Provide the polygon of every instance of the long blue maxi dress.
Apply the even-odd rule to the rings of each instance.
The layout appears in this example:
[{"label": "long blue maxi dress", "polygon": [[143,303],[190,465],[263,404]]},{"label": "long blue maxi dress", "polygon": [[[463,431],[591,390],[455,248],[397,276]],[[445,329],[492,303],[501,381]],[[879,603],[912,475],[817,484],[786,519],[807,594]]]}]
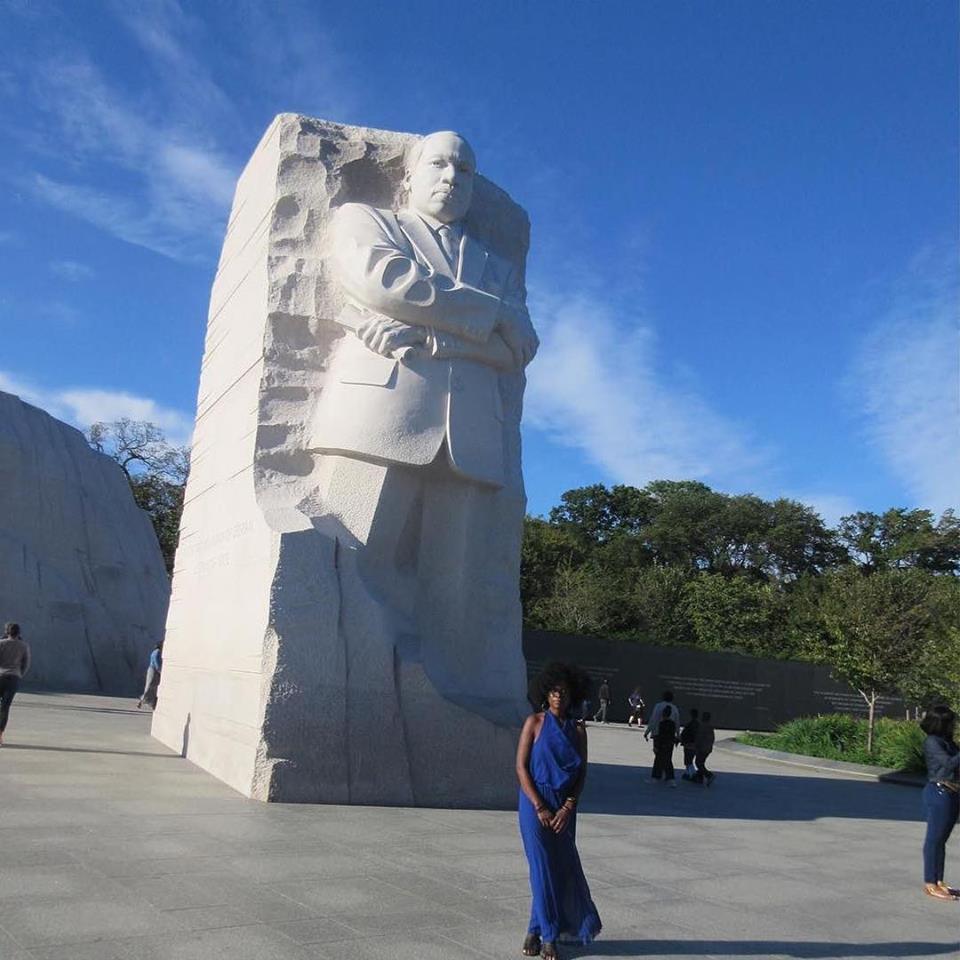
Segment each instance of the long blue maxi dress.
[{"label": "long blue maxi dress", "polygon": [[[601,921],[592,899],[575,844],[576,810],[572,812],[564,831],[559,834],[541,825],[534,806],[521,790],[519,800],[519,823],[524,849],[528,860],[532,901],[531,915],[528,932],[539,936],[543,941],[554,942],[563,937],[588,945],[601,930]],[[532,747],[528,769],[539,793],[550,809],[557,810],[569,796],[583,761],[578,751],[575,721],[567,719],[561,723],[552,713],[546,710],[540,732]]]}]

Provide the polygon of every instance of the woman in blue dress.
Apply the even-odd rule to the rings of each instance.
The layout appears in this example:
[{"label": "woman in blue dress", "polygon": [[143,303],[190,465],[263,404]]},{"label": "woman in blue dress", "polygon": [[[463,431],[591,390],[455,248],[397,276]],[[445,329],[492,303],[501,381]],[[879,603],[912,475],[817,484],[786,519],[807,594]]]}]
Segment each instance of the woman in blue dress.
[{"label": "woman in blue dress", "polygon": [[577,801],[582,791],[587,769],[587,737],[585,725],[569,716],[571,704],[582,702],[590,686],[589,678],[576,667],[555,663],[548,665],[531,687],[531,700],[544,708],[527,718],[520,734],[516,766],[520,786],[519,809],[520,832],[529,865],[532,900],[531,918],[521,952],[526,956],[540,956],[548,960],[558,959],[557,942],[562,937],[587,945],[601,931],[601,922],[588,888],[575,843]]}]

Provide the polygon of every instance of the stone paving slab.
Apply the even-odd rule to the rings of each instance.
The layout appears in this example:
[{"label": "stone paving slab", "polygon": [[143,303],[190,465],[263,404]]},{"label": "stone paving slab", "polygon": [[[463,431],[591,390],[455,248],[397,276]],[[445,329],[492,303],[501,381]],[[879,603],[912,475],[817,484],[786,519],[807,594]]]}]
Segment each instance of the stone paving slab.
[{"label": "stone paving slab", "polygon": [[[7,742],[0,756],[0,960],[325,960],[491,958],[518,956],[530,897],[515,818],[510,812],[259,804],[242,797],[149,738],[149,717],[127,700],[24,692],[14,702]],[[652,750],[635,729],[590,725],[591,771],[578,822],[579,849],[605,928],[595,945],[564,949],[564,957],[677,958],[956,958],[960,952],[960,906],[924,898],[919,882],[923,827],[917,790],[865,780],[842,770],[811,771],[736,752],[716,752],[717,782],[709,789],[682,782],[676,790],[645,782]],[[960,846],[953,840],[947,866],[960,881]]]}]

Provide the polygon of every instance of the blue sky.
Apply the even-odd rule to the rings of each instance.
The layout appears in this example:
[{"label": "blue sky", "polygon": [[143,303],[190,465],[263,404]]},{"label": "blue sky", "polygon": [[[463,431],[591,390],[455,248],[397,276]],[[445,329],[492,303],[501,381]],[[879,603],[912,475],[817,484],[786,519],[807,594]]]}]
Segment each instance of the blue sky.
[{"label": "blue sky", "polygon": [[187,438],[195,400],[209,290],[236,175],[275,113],[293,111],[355,124],[420,132],[453,127],[473,141],[482,170],[529,210],[533,226],[528,299],[544,345],[530,370],[523,452],[531,512],[544,513],[570,486],[696,477],[719,490],[794,497],[815,505],[829,521],[855,509],[956,505],[960,464],[957,338],[958,290],[958,13],[953,0],[807,0],[696,2],[356,2],[149,2],[0,0],[0,334],[0,385],[77,424],[124,415],[156,420],[176,439]]}]

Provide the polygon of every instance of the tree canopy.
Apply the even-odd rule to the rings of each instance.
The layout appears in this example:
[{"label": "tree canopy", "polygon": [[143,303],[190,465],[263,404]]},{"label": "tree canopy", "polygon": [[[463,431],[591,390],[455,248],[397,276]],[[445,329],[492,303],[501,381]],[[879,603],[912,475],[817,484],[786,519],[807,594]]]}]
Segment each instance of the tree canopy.
[{"label": "tree canopy", "polygon": [[[918,703],[936,696],[960,699],[960,625],[960,523],[949,509],[938,519],[929,510],[893,508],[883,513],[859,512],[842,518],[836,529],[830,529],[812,507],[791,499],[765,500],[752,494],[723,494],[700,482],[658,480],[641,488],[596,484],[567,491],[547,518],[527,518],[523,543],[521,589],[526,625],[567,632],[597,634],[664,645],[681,644],[713,650],[734,650],[758,656],[820,660],[853,685],[878,692],[896,691]],[[891,651],[890,671],[855,675],[850,664],[877,660],[883,650]]]},{"label": "tree canopy", "polygon": [[189,448],[168,443],[160,427],[152,423],[123,418],[114,422],[96,422],[88,429],[87,440],[93,448],[115,460],[126,473],[136,503],[148,514],[154,527],[168,573],[172,574],[189,464]]}]

